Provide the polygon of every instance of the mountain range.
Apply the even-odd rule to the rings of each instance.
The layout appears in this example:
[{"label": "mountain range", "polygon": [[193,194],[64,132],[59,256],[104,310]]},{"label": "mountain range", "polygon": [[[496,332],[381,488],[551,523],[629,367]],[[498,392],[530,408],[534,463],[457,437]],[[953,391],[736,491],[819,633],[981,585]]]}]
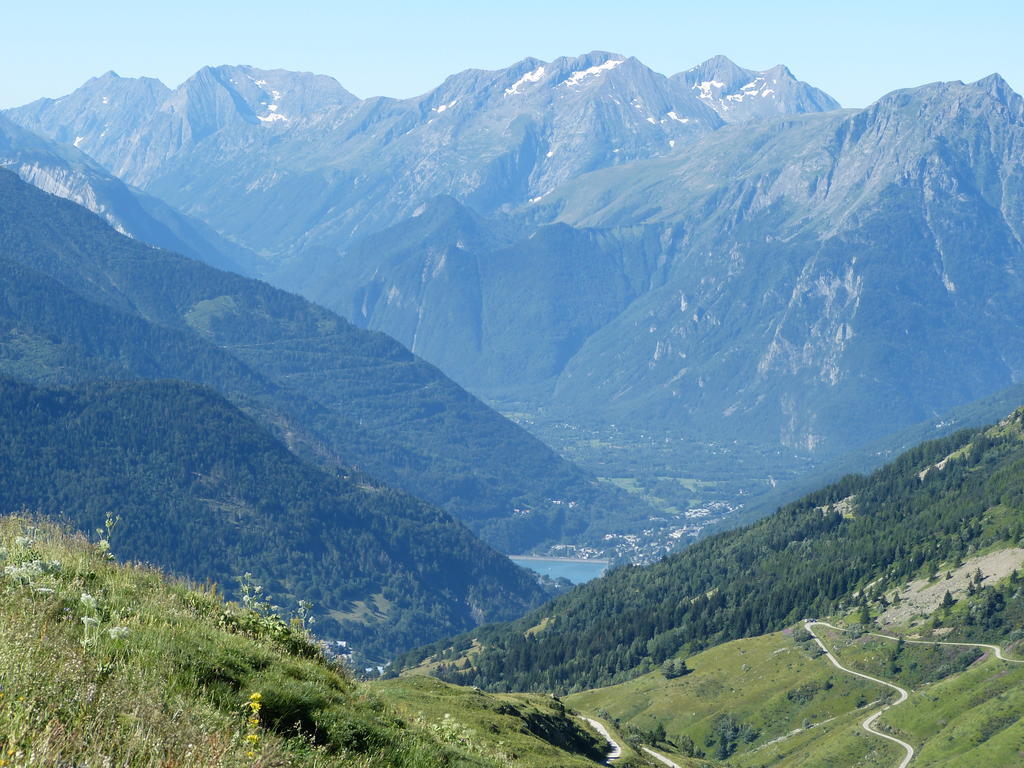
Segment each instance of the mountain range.
[{"label": "mountain range", "polygon": [[[246,67],[205,68],[173,91],[153,81],[104,75],[62,99],[40,101],[5,113],[10,120],[56,141],[76,145],[109,172],[260,256],[253,269],[276,284],[302,293],[360,325],[390,334],[479,396],[556,419],[659,426],[718,442],[739,439],[820,457],[839,456],[899,429],[1012,385],[1020,379],[1021,190],[1022,98],[996,75],[974,83],[939,83],[890,93],[864,110],[844,110],[824,92],[795,78],[784,65],[756,72],[719,57],[667,78],[620,54],[594,52],[548,62],[528,58],[503,70],[461,72],[420,98],[359,100],[329,78]],[[941,375],[950,368],[965,372],[953,383]]]},{"label": "mountain range", "polygon": [[[936,83],[889,93],[867,108],[849,111],[781,66],[755,72],[720,57],[668,78],[618,53],[525,61],[500,71],[464,71],[417,99],[358,99],[329,77],[241,66],[205,68],[179,87],[106,73],[64,99],[42,100],[0,116],[0,265],[0,604],[0,681],[8,757],[43,748],[55,764],[183,753],[182,761],[308,762],[456,766],[588,764],[711,766],[896,764],[895,751],[932,766],[1017,765],[1021,747],[1024,531],[1023,286],[1024,252],[1024,101],[997,74],[974,83]],[[679,457],[666,469],[655,443],[705,440],[712,467],[742,473],[748,447],[781,461],[785,451],[838,467],[875,467],[918,434],[938,435],[1011,403],[1016,410],[990,427],[964,429],[917,446],[867,475],[848,475],[792,501],[792,488],[776,488],[777,512],[682,548],[708,475]],[[643,536],[657,540],[658,562],[616,567],[570,591],[518,568],[501,554],[583,545],[594,551]],[[537,430],[536,414],[608,457],[643,439],[635,476],[600,481],[485,404],[486,398]],[[325,659],[341,648],[387,679],[363,688]],[[168,585],[141,564],[115,565],[112,559],[143,560],[202,586]],[[767,510],[751,508],[713,525],[729,528]],[[306,633],[311,600],[324,646]],[[67,537],[46,516],[87,534]]]}]

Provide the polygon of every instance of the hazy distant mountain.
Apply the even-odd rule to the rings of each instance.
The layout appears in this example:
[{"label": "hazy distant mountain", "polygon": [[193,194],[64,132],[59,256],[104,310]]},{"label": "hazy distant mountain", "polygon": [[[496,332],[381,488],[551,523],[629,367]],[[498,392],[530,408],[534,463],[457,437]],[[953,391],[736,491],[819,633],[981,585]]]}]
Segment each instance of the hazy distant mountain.
[{"label": "hazy distant mountain", "polygon": [[223,238],[203,222],[183,215],[159,199],[129,187],[79,150],[44,138],[16,125],[0,114],[0,166],[16,173],[24,180],[45,191],[80,204],[100,216],[119,232],[160,247],[175,251],[218,267],[245,274],[254,272],[260,260],[250,251]]},{"label": "hazy distant mountain", "polygon": [[327,266],[295,280],[296,288],[361,325],[395,336],[459,381],[489,396],[545,398],[559,375],[589,337],[617,317],[650,287],[661,245],[658,237],[648,237],[643,229],[611,231],[577,229],[563,224],[524,229],[501,217],[484,218],[451,198],[438,198],[423,205],[412,218],[355,242]]},{"label": "hazy distant mountain", "polygon": [[595,173],[567,185],[546,203],[553,218],[574,226],[609,228],[657,227],[673,244],[664,250],[665,278],[589,340],[557,379],[555,399],[567,407],[582,403],[606,404],[606,411],[700,425],[719,434],[754,435],[805,448],[841,447],[871,438],[1006,387],[1024,377],[1024,245],[1024,101],[996,75],[971,84],[943,83],[894,92],[863,111],[803,117],[716,132],[685,155]]},{"label": "hazy distant mountain", "polygon": [[[19,123],[62,144],[71,144],[124,178],[120,171],[141,148],[134,139],[172,92],[162,82],[152,78],[122,78],[112,71],[92,78],[72,93],[57,99],[42,98],[8,115]],[[119,158],[118,162],[111,164],[107,161],[113,157]]]},{"label": "hazy distant mountain", "polygon": [[[482,395],[525,399],[558,412],[674,426],[715,438],[735,437],[817,451],[841,450],[1011,385],[1024,376],[1020,355],[1021,161],[1021,99],[998,78],[896,91],[863,111],[847,111],[782,68],[752,73],[720,57],[668,79],[622,55],[595,53],[548,63],[528,59],[502,71],[461,73],[414,100],[324,98],[290,120],[260,120],[251,97],[227,99],[212,132],[170,146],[159,132],[137,134],[164,161],[141,164],[147,189],[269,256],[276,266],[271,278],[306,293],[364,326],[390,333]],[[182,112],[232,90],[209,71],[167,96]],[[29,125],[35,119],[23,108],[10,114]],[[953,368],[963,372],[950,384],[942,373]]]},{"label": "hazy distant mountain", "polygon": [[699,98],[729,123],[749,122],[783,114],[797,114],[835,110],[840,108],[840,104],[823,91],[795,78],[786,66],[778,65],[764,71],[755,71],[739,67],[727,57],[718,55],[691,69],[673,76],[671,80],[684,84],[698,94]]},{"label": "hazy distant mountain", "polygon": [[62,143],[73,143],[126,182],[144,187],[154,172],[173,155],[222,130],[238,145],[252,144],[258,128],[280,128],[323,107],[350,104],[357,99],[330,77],[279,70],[261,70],[246,66],[205,67],[173,91],[153,78],[121,78],[114,71],[90,80],[71,94],[57,99],[42,99],[8,113],[18,123]]},{"label": "hazy distant mountain", "polygon": [[996,77],[971,84],[938,84],[891,94],[866,110],[783,118],[719,130],[691,145],[687,152],[585,174],[529,208],[529,217],[483,217],[449,199],[426,204],[414,218],[354,243],[335,258],[333,272],[314,272],[303,289],[363,325],[393,334],[475,391],[494,398],[524,397],[575,417],[678,426],[713,439],[739,438],[815,451],[841,451],[1009,386],[1024,377],[1022,297],[1024,210],[1022,99]]},{"label": "hazy distant mountain", "polygon": [[65,99],[38,102],[9,112],[10,117],[28,128],[65,141],[84,136],[79,146],[113,172],[263,254],[297,255],[308,265],[310,254],[329,253],[355,236],[394,224],[436,195],[451,195],[482,212],[529,203],[582,172],[665,153],[722,125],[721,120],[690,89],[648,69],[635,59],[598,51],[581,57],[543,62],[531,58],[499,71],[470,70],[453,76],[428,94],[407,100],[380,98],[357,101],[333,81],[308,75],[227,67],[205,68],[161,100],[140,99],[142,117],[119,107],[105,136],[91,140],[86,129],[123,101],[104,95],[113,87],[150,92],[150,86],[107,77],[93,80]]},{"label": "hazy distant mountain", "polygon": [[0,372],[52,385],[111,378],[177,378],[211,387],[261,421],[300,454],[326,466],[353,466],[446,509],[495,546],[511,553],[553,543],[599,542],[605,532],[643,524],[654,511],[645,503],[582,472],[519,427],[492,411],[434,368],[385,335],[361,330],[331,312],[261,282],[216,270],[200,263],[120,236],[84,209],[35,190],[6,171],[0,171],[0,325]]}]

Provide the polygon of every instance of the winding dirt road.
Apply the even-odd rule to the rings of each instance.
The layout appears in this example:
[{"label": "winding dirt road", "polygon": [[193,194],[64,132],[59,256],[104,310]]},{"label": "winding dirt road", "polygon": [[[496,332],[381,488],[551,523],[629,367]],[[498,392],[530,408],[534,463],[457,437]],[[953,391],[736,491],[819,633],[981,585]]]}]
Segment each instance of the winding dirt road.
[{"label": "winding dirt road", "polygon": [[665,756],[646,746],[641,746],[642,750],[660,762],[672,768],[681,768],[681,766]]},{"label": "winding dirt road", "polygon": [[843,666],[829,650],[815,633],[812,627],[817,625],[824,626],[841,631],[842,629],[822,621],[807,621],[804,625],[807,630],[832,664],[837,668],[847,673],[876,683],[895,690],[899,695],[896,701],[891,704],[883,706],[865,719],[862,723],[862,727],[868,732],[897,744],[907,752],[897,768],[906,768],[914,757],[915,751],[913,746],[902,740],[880,731],[873,727],[874,722],[888,709],[906,701],[909,696],[908,690],[889,682],[855,671]]},{"label": "winding dirt road", "polygon": [[[849,631],[823,621],[806,621],[804,626],[833,665],[844,672],[882,685],[897,691],[900,696],[893,703],[882,707],[863,721],[861,726],[868,732],[896,743],[903,747],[907,753],[897,768],[906,768],[914,756],[915,750],[910,744],[880,731],[873,727],[874,722],[888,709],[906,701],[909,696],[908,690],[887,681],[854,671],[841,665],[811,628],[816,625],[823,626],[838,631]],[[871,636],[897,641],[902,640],[907,644],[939,645],[986,648],[993,652],[998,659],[1012,663],[1024,663],[1024,660],[1006,658],[1000,646],[992,644],[951,642],[945,641],[909,640],[895,636],[876,633],[867,633]]]},{"label": "winding dirt road", "polygon": [[895,636],[876,633],[866,633],[872,636],[897,641],[901,639],[908,644],[939,645],[986,648],[992,651],[999,660],[1011,663],[1024,663],[1024,660],[1007,658],[1004,654],[1001,647],[993,644],[971,643],[924,640],[911,640]]},{"label": "winding dirt road", "polygon": [[[842,665],[814,632],[813,626],[821,626],[842,632],[849,631],[823,621],[812,620],[804,623],[805,629],[809,632],[828,660],[838,669],[848,674],[867,680],[896,691],[898,696],[894,702],[884,705],[867,717],[861,724],[864,730],[874,735],[895,743],[905,749],[905,755],[896,768],[907,768],[916,753],[914,747],[907,742],[876,729],[873,724],[885,711],[906,701],[909,697],[909,691],[889,681],[855,671]],[[902,640],[907,644],[939,645],[986,648],[1000,660],[1011,663],[1024,663],[1024,660],[1007,658],[1000,646],[992,644],[921,640],[910,640],[896,636],[877,633],[866,633],[872,636],[894,641]],[[582,717],[607,740],[610,749],[605,760],[606,765],[622,756],[622,750],[620,746],[611,736],[607,728],[594,718]],[[681,768],[678,764],[661,754],[646,746],[641,746],[643,751],[671,768]]]},{"label": "winding dirt road", "polygon": [[605,763],[608,764],[612,761],[621,757],[622,753],[621,747],[611,736],[607,728],[600,722],[594,719],[586,717],[581,718],[594,728],[601,736],[605,738],[609,746],[609,751],[605,757]]}]

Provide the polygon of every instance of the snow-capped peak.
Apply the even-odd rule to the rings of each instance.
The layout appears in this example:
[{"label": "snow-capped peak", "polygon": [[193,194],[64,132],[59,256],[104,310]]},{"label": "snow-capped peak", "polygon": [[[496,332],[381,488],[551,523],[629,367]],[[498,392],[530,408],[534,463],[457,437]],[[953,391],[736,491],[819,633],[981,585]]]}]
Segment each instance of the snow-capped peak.
[{"label": "snow-capped peak", "polygon": [[697,66],[672,77],[673,81],[686,84],[703,101],[728,122],[747,122],[753,120],[770,118],[775,115],[823,111],[839,108],[839,104],[822,91],[796,79],[784,65],[778,65],[766,70],[758,71],[741,68],[725,56],[716,56]]}]

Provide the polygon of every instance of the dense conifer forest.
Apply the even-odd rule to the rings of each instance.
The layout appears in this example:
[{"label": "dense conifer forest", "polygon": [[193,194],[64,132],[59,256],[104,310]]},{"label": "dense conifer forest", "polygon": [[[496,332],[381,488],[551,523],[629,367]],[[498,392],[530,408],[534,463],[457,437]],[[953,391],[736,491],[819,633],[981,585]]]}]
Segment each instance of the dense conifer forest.
[{"label": "dense conifer forest", "polygon": [[239,577],[248,571],[280,604],[293,608],[300,599],[313,603],[322,637],[344,640],[374,658],[470,627],[482,619],[513,618],[545,597],[532,576],[483,544],[445,512],[353,472],[330,474],[298,459],[270,433],[212,391],[179,382],[132,382],[84,385],[74,390],[45,390],[0,377],[0,510],[39,512],[90,533],[104,526],[108,517],[119,518],[109,539],[117,556],[157,564],[176,574],[218,583],[220,591],[237,594]]},{"label": "dense conifer forest", "polygon": [[[447,644],[434,644],[401,659],[408,666],[436,653],[442,661],[437,673],[442,679],[497,689],[574,691],[622,681],[648,671],[681,651],[703,649],[727,640],[772,632],[802,618],[828,615],[869,583],[876,593],[994,543],[1019,543],[1024,537],[1024,445],[1022,429],[1023,410],[989,430],[968,430],[921,445],[869,476],[852,475],[786,506],[773,515],[746,528],[717,535],[646,568],[625,566],[558,598],[514,623],[479,628]],[[463,655],[475,640],[484,645],[481,651]]]}]

